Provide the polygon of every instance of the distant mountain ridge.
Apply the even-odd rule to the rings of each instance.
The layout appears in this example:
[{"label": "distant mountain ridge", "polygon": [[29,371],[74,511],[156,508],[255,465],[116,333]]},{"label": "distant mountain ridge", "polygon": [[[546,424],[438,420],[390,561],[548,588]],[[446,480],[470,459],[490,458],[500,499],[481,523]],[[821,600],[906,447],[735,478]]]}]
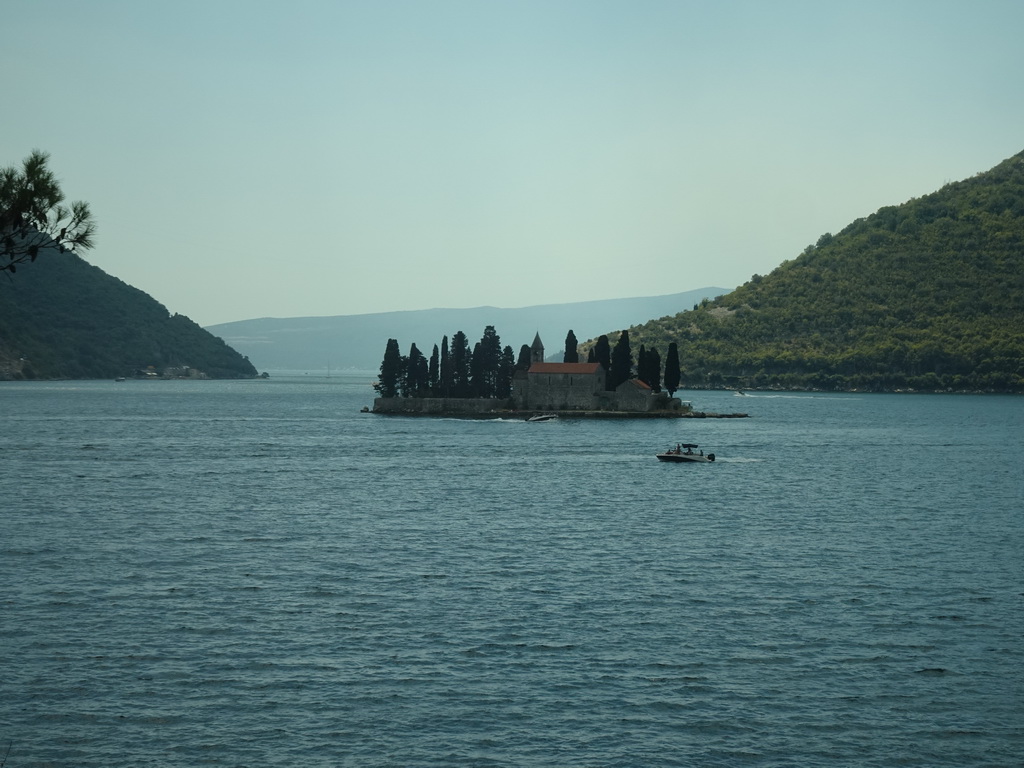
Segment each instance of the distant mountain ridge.
[{"label": "distant mountain ridge", "polygon": [[397,338],[402,353],[406,354],[413,342],[428,356],[433,346],[462,329],[473,343],[479,339],[486,325],[494,325],[503,346],[511,346],[517,355],[522,344],[530,344],[539,331],[549,357],[563,350],[566,333],[571,329],[580,340],[603,333],[609,328],[622,329],[654,318],[673,315],[702,301],[723,294],[728,289],[709,287],[669,295],[532,306],[520,308],[479,307],[464,309],[433,309],[337,316],[251,319],[207,326],[208,330],[251,359],[260,370],[317,370],[345,368],[376,371],[379,367],[389,338]]}]

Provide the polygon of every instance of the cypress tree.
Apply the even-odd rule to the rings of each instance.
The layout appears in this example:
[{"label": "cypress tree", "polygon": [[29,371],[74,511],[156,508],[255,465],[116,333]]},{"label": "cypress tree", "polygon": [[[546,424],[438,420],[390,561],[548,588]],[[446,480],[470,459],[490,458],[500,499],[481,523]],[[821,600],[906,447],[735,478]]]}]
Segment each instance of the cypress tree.
[{"label": "cypress tree", "polygon": [[636,378],[650,385],[648,365],[647,352],[644,344],[641,344],[637,357],[637,362],[636,369],[637,373]]},{"label": "cypress tree", "polygon": [[470,360],[470,396],[475,397],[486,397],[486,377],[482,367],[484,363],[481,351],[481,343],[477,342],[474,346],[473,353]]},{"label": "cypress tree", "polygon": [[419,397],[425,397],[429,395],[429,367],[427,359],[422,353],[419,353],[416,363],[414,396]]},{"label": "cypress tree", "polygon": [[435,343],[429,362],[428,371],[428,381],[427,386],[432,396],[437,396],[439,385],[439,349]]},{"label": "cypress tree", "polygon": [[611,369],[608,386],[609,390],[614,390],[631,377],[633,365],[633,359],[630,346],[628,331],[623,330],[612,352]]},{"label": "cypress tree", "polygon": [[528,344],[523,344],[520,349],[518,358],[515,366],[516,370],[526,371],[530,368],[531,362],[531,348]]},{"label": "cypress tree", "polygon": [[660,392],[662,388],[661,383],[661,363],[660,354],[656,348],[652,348],[647,354],[647,370],[650,378],[646,380],[654,392]]},{"label": "cypress tree", "polygon": [[452,377],[451,397],[463,398],[471,396],[471,379],[470,370],[472,354],[469,349],[468,340],[464,332],[460,330],[455,333],[452,339],[450,355],[451,359]]},{"label": "cypress tree", "polygon": [[511,346],[505,346],[502,352],[501,358],[495,382],[495,397],[502,399],[506,399],[511,396],[512,384],[512,380],[516,365],[515,355]]},{"label": "cypress tree", "polygon": [[669,344],[665,365],[664,380],[664,385],[670,396],[679,388],[680,378],[680,369],[677,345],[675,341]]},{"label": "cypress tree", "polygon": [[568,332],[565,342],[565,349],[563,361],[565,363],[579,363],[578,343],[573,331],[571,328]]},{"label": "cypress tree", "polygon": [[374,384],[374,388],[382,398],[393,398],[398,396],[400,382],[403,377],[402,360],[399,350],[397,339],[388,339],[384,356],[380,369],[379,381]]},{"label": "cypress tree", "polygon": [[405,359],[405,374],[401,388],[403,397],[421,397],[426,388],[427,378],[427,361],[414,343],[410,346],[410,354]]},{"label": "cypress tree", "polygon": [[452,369],[449,351],[448,336],[443,336],[439,366],[439,388],[441,397],[450,397],[453,385]]},{"label": "cypress tree", "polygon": [[611,351],[609,341],[607,335],[601,335],[598,339],[594,348],[595,362],[600,363],[606,372],[610,372],[611,366]]},{"label": "cypress tree", "polygon": [[501,360],[502,350],[500,343],[500,339],[493,326],[487,325],[482,337],[474,352],[474,361],[479,379],[474,388],[478,397],[494,397],[496,390],[496,379]]}]

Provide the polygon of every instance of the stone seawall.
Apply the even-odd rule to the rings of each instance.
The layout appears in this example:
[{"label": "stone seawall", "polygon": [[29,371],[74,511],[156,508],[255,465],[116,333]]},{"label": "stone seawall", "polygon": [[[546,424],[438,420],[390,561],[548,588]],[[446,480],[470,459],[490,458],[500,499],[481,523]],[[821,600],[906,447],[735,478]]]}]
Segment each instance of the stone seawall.
[{"label": "stone seawall", "polygon": [[511,401],[494,399],[452,398],[375,398],[372,413],[391,414],[422,415],[476,416],[499,412],[506,412],[512,408]]},{"label": "stone seawall", "polygon": [[605,410],[546,410],[516,409],[511,401],[491,399],[415,398],[375,398],[372,413],[413,416],[440,416],[474,418],[489,417],[520,418],[525,419],[535,415],[554,414],[565,419],[665,418],[747,418],[749,414],[741,413],[720,414],[682,410],[627,411]]}]

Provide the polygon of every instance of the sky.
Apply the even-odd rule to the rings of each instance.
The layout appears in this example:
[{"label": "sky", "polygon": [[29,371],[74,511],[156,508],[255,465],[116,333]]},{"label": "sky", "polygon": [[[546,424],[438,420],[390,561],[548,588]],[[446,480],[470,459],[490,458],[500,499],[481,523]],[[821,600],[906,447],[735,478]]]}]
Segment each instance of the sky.
[{"label": "sky", "polygon": [[434,308],[505,307],[661,295],[710,286],[734,287],[799,255],[807,245],[861,217],[988,169],[1024,149],[1024,3],[1019,0],[514,0],[0,0],[0,166],[18,165],[35,148],[48,152],[67,199],[89,201],[98,225],[97,244],[86,260],[202,325],[257,318],[338,315]]}]

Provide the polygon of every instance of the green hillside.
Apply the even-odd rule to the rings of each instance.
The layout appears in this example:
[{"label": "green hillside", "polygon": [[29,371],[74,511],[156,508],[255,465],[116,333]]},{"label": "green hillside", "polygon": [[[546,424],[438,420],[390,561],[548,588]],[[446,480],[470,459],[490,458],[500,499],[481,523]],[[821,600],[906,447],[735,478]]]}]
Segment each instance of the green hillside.
[{"label": "green hillside", "polygon": [[719,298],[688,311],[628,329],[633,350],[644,344],[664,350],[671,341],[678,344],[683,386],[755,388],[1024,391],[1024,156],[1023,152],[970,179],[946,185],[941,190],[855,221],[836,235],[826,234],[797,258]]},{"label": "green hillside", "polygon": [[149,368],[159,373],[176,368],[193,368],[212,378],[232,378],[256,376],[252,363],[183,315],[170,315],[166,308],[148,295],[107,274],[73,254],[49,252],[10,276],[0,274],[0,379],[41,378],[109,378],[134,375]]}]

